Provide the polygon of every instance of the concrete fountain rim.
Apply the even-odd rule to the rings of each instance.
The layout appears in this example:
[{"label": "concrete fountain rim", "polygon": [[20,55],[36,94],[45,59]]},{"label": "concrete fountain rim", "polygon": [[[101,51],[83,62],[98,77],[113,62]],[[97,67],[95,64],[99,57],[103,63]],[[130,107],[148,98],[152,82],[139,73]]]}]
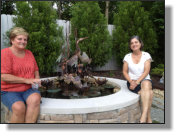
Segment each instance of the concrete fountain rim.
[{"label": "concrete fountain rim", "polygon": [[[109,111],[126,107],[134,104],[138,102],[139,100],[139,95],[136,94],[129,91],[126,85],[126,81],[124,80],[117,79],[113,78],[106,78],[109,82],[112,82],[120,86],[121,88],[121,90],[120,91],[110,95],[106,96],[98,97],[94,98],[74,99],[61,99],[43,98],[42,96],[42,103],[40,107],[40,113],[43,114],[83,114],[96,112],[100,112]],[[57,77],[50,77],[48,78],[42,78],[41,80],[49,79],[53,79]],[[104,78],[106,77],[98,77],[100,78]]]}]

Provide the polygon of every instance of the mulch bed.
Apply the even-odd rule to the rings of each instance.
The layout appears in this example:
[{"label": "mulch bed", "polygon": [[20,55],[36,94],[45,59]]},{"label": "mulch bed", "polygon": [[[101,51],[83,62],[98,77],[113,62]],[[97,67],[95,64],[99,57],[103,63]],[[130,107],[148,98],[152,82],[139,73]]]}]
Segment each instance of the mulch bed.
[{"label": "mulch bed", "polygon": [[[119,71],[101,71],[93,72],[92,75],[95,76],[108,77],[120,79],[125,80],[125,79],[121,70],[117,70]],[[153,89],[157,89],[164,90],[164,84],[159,83],[161,77],[155,75],[151,75],[151,77],[153,84]]]}]

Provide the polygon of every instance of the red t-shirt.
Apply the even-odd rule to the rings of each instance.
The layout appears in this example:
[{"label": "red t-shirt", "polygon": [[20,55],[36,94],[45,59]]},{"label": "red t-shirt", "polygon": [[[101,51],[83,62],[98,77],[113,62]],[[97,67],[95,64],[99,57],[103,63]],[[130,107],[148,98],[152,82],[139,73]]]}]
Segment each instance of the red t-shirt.
[{"label": "red t-shirt", "polygon": [[[18,77],[29,78],[35,78],[35,71],[38,71],[38,67],[35,59],[31,51],[25,49],[25,56],[22,58],[20,58],[14,55],[10,49],[11,48],[6,48],[1,50],[1,74],[10,74]],[[32,87],[31,86],[30,84],[16,83],[9,83],[2,81],[1,82],[1,90],[4,91],[18,92],[22,92],[27,90]]]}]

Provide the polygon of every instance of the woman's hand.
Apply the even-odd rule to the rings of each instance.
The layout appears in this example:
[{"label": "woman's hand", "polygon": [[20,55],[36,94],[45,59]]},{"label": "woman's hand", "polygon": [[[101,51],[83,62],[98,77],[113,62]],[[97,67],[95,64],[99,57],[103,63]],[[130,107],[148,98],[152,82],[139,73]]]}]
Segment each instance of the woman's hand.
[{"label": "woman's hand", "polygon": [[137,85],[138,85],[135,80],[132,80],[130,83],[130,87],[128,87],[132,90],[134,90]]},{"label": "woman's hand", "polygon": [[40,88],[41,84],[41,80],[39,79],[25,79],[25,83],[28,84],[29,84],[33,85],[38,84]]}]

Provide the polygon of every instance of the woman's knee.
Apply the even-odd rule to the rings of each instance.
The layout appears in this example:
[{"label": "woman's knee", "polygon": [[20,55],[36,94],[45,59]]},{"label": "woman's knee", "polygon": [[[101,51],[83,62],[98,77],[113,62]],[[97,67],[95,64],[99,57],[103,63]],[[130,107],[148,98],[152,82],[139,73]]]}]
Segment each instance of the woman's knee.
[{"label": "woman's knee", "polygon": [[41,98],[40,94],[36,93],[31,94],[27,99],[27,103],[26,101],[27,105],[31,105],[36,106],[40,105],[40,102]]},{"label": "woman's knee", "polygon": [[144,91],[150,90],[148,91],[152,90],[152,86],[151,81],[147,80],[143,80],[145,81],[142,81],[141,86],[142,90],[146,90]]},{"label": "woman's knee", "polygon": [[24,103],[25,102],[19,101],[15,102],[12,106],[12,112],[15,113],[15,114],[20,116],[25,115],[26,107]]},{"label": "woman's knee", "polygon": [[153,90],[150,90],[151,99],[152,97],[153,99],[153,94],[154,96]]}]

